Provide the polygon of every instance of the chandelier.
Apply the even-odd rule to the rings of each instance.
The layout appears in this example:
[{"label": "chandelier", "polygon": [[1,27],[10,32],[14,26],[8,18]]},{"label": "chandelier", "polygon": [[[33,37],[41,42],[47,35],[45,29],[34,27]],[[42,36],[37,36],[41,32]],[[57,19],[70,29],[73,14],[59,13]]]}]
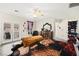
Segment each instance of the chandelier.
[{"label": "chandelier", "polygon": [[43,11],[41,9],[37,8],[33,10],[33,17],[35,17],[44,16]]}]

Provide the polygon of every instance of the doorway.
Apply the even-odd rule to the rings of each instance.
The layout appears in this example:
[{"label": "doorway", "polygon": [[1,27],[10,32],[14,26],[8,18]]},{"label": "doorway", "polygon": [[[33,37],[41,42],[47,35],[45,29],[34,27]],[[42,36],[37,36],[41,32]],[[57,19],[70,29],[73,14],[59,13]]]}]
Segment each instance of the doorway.
[{"label": "doorway", "polygon": [[77,26],[77,21],[69,21],[68,24],[68,35],[76,36],[77,34],[76,30]]}]

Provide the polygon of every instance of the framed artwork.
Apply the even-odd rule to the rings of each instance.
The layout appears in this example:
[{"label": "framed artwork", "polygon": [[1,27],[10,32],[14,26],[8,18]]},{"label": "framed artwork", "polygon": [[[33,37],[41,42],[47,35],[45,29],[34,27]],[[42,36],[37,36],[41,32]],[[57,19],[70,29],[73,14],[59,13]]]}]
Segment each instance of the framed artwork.
[{"label": "framed artwork", "polygon": [[7,43],[12,41],[12,28],[10,23],[4,23],[3,26],[3,30],[2,33],[3,31],[2,37],[3,35],[2,44]]},{"label": "framed artwork", "polygon": [[4,35],[3,39],[6,40],[10,40],[11,38],[11,24],[9,23],[4,23],[4,27],[3,32],[4,30],[4,34],[3,37]]},{"label": "framed artwork", "polygon": [[20,33],[19,30],[20,30],[19,27],[20,29],[19,24],[14,24],[8,23],[4,23],[3,26],[3,37],[2,44],[14,41],[19,39],[20,38],[19,33]]},{"label": "framed artwork", "polygon": [[14,24],[14,39],[20,38],[19,37],[19,24]]},{"label": "framed artwork", "polygon": [[32,34],[33,28],[33,21],[27,21],[27,26],[28,34]]},{"label": "framed artwork", "polygon": [[27,30],[27,22],[24,22],[23,27],[23,32],[26,32]]},{"label": "framed artwork", "polygon": [[19,32],[14,32],[14,39],[19,38]]}]

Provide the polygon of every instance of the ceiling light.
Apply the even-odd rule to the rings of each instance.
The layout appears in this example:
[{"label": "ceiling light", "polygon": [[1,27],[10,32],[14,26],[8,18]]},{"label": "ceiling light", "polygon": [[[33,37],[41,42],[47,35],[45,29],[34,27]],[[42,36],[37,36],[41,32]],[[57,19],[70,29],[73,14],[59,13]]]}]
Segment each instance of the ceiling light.
[{"label": "ceiling light", "polygon": [[33,10],[33,17],[36,17],[43,16],[43,11],[41,9],[37,8]]}]

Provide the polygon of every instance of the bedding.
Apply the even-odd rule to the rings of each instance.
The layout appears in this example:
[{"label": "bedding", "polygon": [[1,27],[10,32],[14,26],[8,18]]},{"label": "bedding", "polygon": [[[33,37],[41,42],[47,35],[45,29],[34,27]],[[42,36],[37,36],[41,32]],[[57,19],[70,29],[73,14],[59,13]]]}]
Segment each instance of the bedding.
[{"label": "bedding", "polygon": [[62,51],[58,51],[53,49],[46,48],[48,49],[39,50],[35,50],[31,52],[32,56],[59,56],[61,52]]},{"label": "bedding", "polygon": [[[15,48],[16,51],[15,56],[17,52],[18,53],[19,52],[20,54],[18,55],[31,56],[61,56],[59,55],[64,56],[75,56],[76,54],[73,44],[68,42],[67,43],[59,41],[54,41],[50,39],[44,39],[40,36],[36,37],[38,36],[35,37],[34,35],[34,37],[30,38],[32,37],[27,37],[22,40],[23,44],[24,45],[18,48],[19,51],[17,51]],[[28,48],[29,47],[31,48]]]},{"label": "bedding", "polygon": [[[38,45],[39,46],[35,46],[37,47],[32,50],[31,51],[31,55],[34,56],[59,56],[61,52],[61,47],[60,49],[58,46],[60,45],[56,45],[54,44],[55,42],[53,40],[49,39],[45,39],[41,41]],[[59,48],[60,50],[58,50]]]}]

